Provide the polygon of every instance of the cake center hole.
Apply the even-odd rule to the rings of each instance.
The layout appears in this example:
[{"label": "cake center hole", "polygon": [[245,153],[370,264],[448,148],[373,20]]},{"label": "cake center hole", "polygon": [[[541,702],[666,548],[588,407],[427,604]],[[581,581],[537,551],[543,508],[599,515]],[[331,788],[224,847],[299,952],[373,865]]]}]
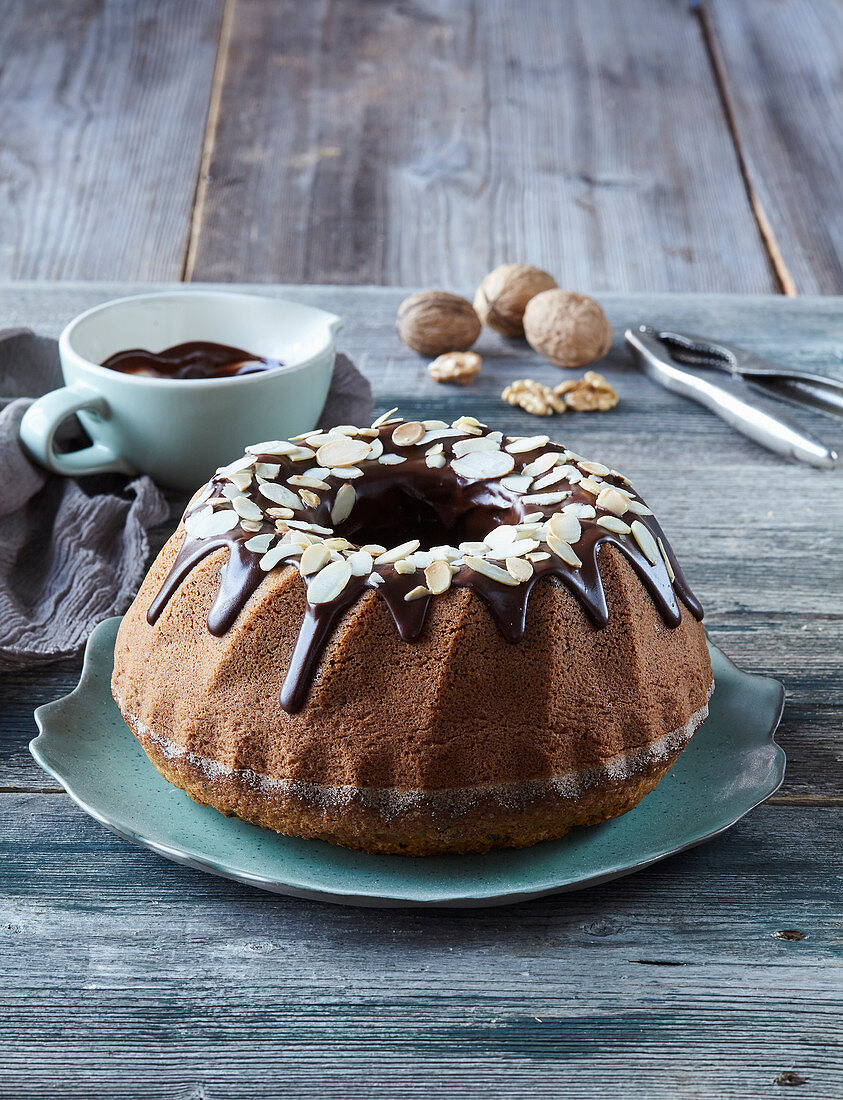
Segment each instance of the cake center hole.
[{"label": "cake center hole", "polygon": [[379,544],[389,548],[417,538],[424,549],[440,545],[456,546],[465,541],[481,541],[492,528],[503,523],[516,523],[521,520],[523,511],[514,497],[499,486],[488,489],[481,484],[470,487],[471,492],[453,484],[448,492],[434,492],[428,495],[420,495],[401,485],[380,488],[376,491],[368,491],[368,486],[359,485],[357,501],[348,519],[336,526],[335,533],[358,545]]}]

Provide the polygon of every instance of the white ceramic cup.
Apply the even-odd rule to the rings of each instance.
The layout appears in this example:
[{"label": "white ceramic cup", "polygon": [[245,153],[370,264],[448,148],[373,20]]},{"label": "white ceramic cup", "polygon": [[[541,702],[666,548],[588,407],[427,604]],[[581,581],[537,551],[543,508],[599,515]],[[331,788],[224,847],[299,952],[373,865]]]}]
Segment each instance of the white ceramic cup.
[{"label": "white ceramic cup", "polygon": [[[328,393],[335,357],[334,334],[343,322],[326,311],[275,298],[232,292],[189,290],[140,295],[114,300],[82,313],[64,329],[58,343],[65,386],[38,399],[27,411],[20,426],[21,440],[34,459],[57,473],[75,476],[108,471],[148,474],[163,485],[184,490],[194,490],[218,468],[236,458],[250,442],[287,437],[314,428]],[[114,353],[134,347],[157,351],[185,342],[200,340],[238,347],[257,356],[282,360],[281,368],[246,375],[209,379],[162,379],[121,373],[99,365]],[[93,444],[76,452],[58,453],[53,442],[60,423],[76,413]]]}]

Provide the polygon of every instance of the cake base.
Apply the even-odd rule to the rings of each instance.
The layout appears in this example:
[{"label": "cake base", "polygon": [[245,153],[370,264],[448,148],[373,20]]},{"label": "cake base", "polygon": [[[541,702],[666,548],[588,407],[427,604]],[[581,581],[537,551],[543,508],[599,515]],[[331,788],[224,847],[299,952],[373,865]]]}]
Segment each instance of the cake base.
[{"label": "cake base", "polygon": [[373,854],[425,855],[479,853],[500,847],[523,848],[541,841],[562,838],[572,826],[597,824],[631,811],[664,777],[708,714],[707,703],[683,726],[642,747],[612,757],[600,766],[528,783],[424,791],[321,785],[260,775],[251,770],[230,768],[179,747],[169,736],[147,728],[117,702],[125,720],[160,774],[199,803],[284,835],[320,840]]}]

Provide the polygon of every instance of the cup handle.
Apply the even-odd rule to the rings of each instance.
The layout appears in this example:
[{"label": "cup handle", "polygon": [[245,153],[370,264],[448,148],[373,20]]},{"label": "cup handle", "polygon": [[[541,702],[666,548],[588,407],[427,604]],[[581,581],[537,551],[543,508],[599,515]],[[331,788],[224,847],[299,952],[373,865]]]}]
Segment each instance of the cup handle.
[{"label": "cup handle", "polygon": [[54,451],[54,437],[63,421],[80,410],[87,409],[106,420],[110,415],[110,409],[106,400],[96,390],[80,385],[70,385],[51,392],[37,399],[24,414],[20,424],[20,438],[25,449],[37,462],[56,473],[71,476],[78,476],[110,471],[132,474],[137,471],[111,447],[95,438],[90,446],[76,451],[61,453]]}]

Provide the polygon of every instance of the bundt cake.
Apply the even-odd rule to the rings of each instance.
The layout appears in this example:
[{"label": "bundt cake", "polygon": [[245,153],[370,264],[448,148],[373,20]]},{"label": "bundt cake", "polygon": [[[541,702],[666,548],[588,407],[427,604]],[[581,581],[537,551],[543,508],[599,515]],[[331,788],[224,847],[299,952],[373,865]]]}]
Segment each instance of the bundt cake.
[{"label": "bundt cake", "polygon": [[323,840],[375,853],[426,854],[524,846],[627,812],[661,780],[707,715],[713,678],[697,603],[653,514],[620,473],[538,436],[508,438],[470,418],[404,422],[390,412],[367,428],[345,426],[252,446],[199,491],[147,576],[119,630],[112,691],[126,721],[161,775],[201,803],[284,834]]}]

